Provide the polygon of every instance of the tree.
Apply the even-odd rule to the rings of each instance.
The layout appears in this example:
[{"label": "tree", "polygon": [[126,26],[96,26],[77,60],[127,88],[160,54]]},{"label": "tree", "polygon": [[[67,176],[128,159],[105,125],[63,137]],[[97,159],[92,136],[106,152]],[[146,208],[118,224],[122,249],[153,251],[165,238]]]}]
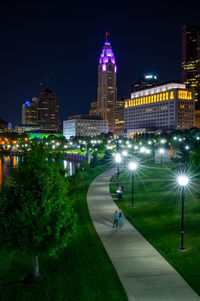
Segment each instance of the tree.
[{"label": "tree", "polygon": [[190,158],[189,162],[190,166],[194,168],[198,168],[199,170],[200,166],[200,146],[198,146],[198,147],[191,151],[190,154]]},{"label": "tree", "polygon": [[90,167],[94,168],[95,167],[99,164],[99,162],[98,158],[97,153],[93,153],[92,158],[90,165]]},{"label": "tree", "polygon": [[43,143],[34,142],[29,152],[25,153],[24,157],[17,169],[12,170],[9,184],[5,184],[0,195],[0,241],[8,248],[14,250],[19,249],[33,254],[35,258],[34,276],[39,276],[39,270],[38,255],[42,252],[46,252],[51,255],[55,256],[58,249],[67,246],[68,243],[76,228],[76,215],[73,211],[71,203],[67,197],[68,181],[64,174],[64,170],[61,162],[54,159],[48,159],[49,154]]}]

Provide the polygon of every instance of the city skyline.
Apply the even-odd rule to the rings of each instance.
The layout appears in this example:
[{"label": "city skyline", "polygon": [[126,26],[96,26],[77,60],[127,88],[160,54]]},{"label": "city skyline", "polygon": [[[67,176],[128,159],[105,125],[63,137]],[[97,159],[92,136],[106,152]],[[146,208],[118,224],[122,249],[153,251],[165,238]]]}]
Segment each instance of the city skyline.
[{"label": "city skyline", "polygon": [[4,15],[1,21],[3,25],[2,29],[2,67],[1,71],[2,85],[2,104],[0,117],[15,124],[21,123],[21,106],[26,100],[38,95],[46,87],[39,85],[48,77],[48,87],[54,91],[58,98],[60,106],[60,121],[71,115],[78,113],[84,114],[88,113],[91,101],[96,100],[97,82],[97,74],[99,53],[105,40],[105,32],[109,31],[111,41],[118,65],[118,75],[117,84],[119,97],[129,97],[132,83],[136,81],[146,73],[152,72],[157,74],[159,80],[181,79],[181,34],[182,26],[187,23],[199,25],[198,3],[193,10],[192,0],[190,7],[186,9],[177,3],[173,3],[173,8],[169,6],[160,13],[161,5],[151,3],[151,13],[147,13],[150,4],[146,4],[143,9],[141,4],[127,4],[122,7],[116,3],[112,10],[112,3],[107,4],[107,10],[100,12],[96,4],[90,4],[90,10],[81,6],[77,11],[74,5],[69,7],[50,4],[46,5],[42,4],[38,5],[32,3],[29,8],[23,3],[8,8],[4,3]]}]

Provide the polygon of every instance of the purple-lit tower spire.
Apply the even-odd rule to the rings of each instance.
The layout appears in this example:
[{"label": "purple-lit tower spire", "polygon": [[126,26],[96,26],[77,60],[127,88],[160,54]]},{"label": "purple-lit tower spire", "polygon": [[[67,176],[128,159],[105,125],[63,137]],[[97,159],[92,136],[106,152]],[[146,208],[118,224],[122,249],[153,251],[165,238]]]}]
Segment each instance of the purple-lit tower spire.
[{"label": "purple-lit tower spire", "polygon": [[115,61],[115,57],[110,43],[108,40],[108,33],[106,33],[106,40],[103,47],[102,52],[100,56],[98,70],[98,82],[97,105],[97,111],[98,115],[104,119],[109,121],[109,130],[114,132],[114,107],[116,103],[117,98],[117,94],[116,77],[117,67]]}]

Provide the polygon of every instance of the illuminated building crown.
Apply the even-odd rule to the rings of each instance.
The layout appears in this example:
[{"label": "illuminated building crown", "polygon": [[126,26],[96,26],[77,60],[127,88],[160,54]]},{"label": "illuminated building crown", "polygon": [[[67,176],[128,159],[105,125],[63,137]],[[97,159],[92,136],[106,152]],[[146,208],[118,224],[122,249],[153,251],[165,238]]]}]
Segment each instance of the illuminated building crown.
[{"label": "illuminated building crown", "polygon": [[107,41],[107,37],[108,33],[106,33],[106,40],[103,47],[102,52],[100,56],[99,64],[101,64],[102,70],[102,72],[106,72],[108,63],[112,63],[114,65],[114,69],[115,73],[117,72],[117,68],[116,66],[114,52],[113,54],[112,48],[110,42]]}]

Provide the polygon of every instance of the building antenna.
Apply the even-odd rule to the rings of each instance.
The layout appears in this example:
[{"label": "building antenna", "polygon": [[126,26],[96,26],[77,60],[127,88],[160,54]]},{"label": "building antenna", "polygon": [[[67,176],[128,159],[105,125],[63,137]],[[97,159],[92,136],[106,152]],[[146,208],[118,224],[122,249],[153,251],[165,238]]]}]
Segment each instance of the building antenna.
[{"label": "building antenna", "polygon": [[49,77],[47,77],[46,80],[46,85],[48,88],[49,82]]},{"label": "building antenna", "polygon": [[106,33],[106,44],[108,41],[108,37],[109,33],[107,31]]}]

